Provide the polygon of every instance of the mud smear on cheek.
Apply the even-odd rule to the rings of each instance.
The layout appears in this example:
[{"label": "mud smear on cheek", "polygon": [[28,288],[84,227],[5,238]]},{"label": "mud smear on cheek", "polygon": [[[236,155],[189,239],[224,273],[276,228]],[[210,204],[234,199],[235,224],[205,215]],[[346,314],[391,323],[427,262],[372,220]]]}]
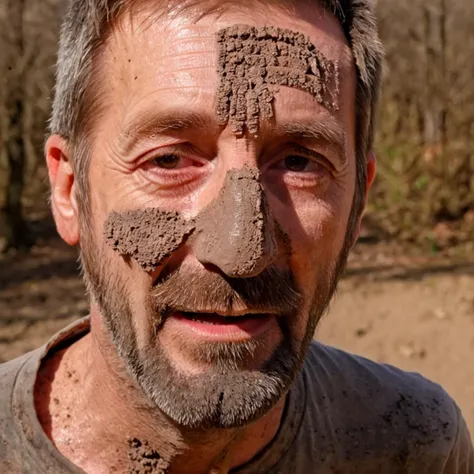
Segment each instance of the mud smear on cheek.
[{"label": "mud smear on cheek", "polygon": [[177,212],[168,212],[153,208],[136,210],[120,213],[113,211],[108,217],[104,229],[104,236],[109,246],[121,254],[130,256],[146,271],[152,271],[181,246],[195,229],[194,221],[187,221],[180,217]]},{"label": "mud smear on cheek", "polygon": [[309,93],[320,103],[330,110],[338,110],[339,80],[339,72],[338,63],[327,58],[301,33],[275,27],[265,27],[257,28],[246,25],[236,25],[219,30],[217,40],[219,44],[218,72],[221,80],[218,91],[216,108],[218,121],[221,125],[230,124],[233,132],[238,135],[243,135],[245,126],[251,134],[257,134],[260,120],[273,118],[273,101],[278,86],[288,86],[303,90]]}]

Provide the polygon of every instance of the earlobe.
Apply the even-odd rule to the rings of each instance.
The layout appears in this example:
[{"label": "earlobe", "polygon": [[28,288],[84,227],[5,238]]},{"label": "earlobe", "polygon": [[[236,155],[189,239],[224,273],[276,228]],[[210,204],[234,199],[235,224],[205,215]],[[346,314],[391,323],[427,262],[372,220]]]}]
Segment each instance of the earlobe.
[{"label": "earlobe", "polygon": [[73,246],[78,244],[79,240],[79,221],[78,210],[75,193],[75,179],[74,172],[70,158],[69,146],[67,141],[58,135],[53,135],[48,138],[45,147],[45,153],[51,189],[51,201],[53,214],[58,232],[65,242]]}]

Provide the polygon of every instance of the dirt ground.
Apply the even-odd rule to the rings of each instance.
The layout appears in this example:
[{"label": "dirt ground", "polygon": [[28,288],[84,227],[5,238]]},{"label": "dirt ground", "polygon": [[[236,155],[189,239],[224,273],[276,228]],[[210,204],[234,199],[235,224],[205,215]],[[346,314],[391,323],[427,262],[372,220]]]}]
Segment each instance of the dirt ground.
[{"label": "dirt ground", "polygon": [[[451,394],[461,407],[472,431],[474,427],[474,260],[419,256],[391,247],[377,245],[359,244],[351,257],[348,270],[328,314],[319,326],[316,336],[321,341],[365,356],[377,361],[390,363],[410,371],[416,371],[439,383]],[[78,276],[75,251],[68,248],[57,239],[52,238],[37,245],[29,254],[18,254],[0,258],[0,361],[6,361],[41,345],[54,333],[76,318],[87,315],[88,309],[83,286]]]}]

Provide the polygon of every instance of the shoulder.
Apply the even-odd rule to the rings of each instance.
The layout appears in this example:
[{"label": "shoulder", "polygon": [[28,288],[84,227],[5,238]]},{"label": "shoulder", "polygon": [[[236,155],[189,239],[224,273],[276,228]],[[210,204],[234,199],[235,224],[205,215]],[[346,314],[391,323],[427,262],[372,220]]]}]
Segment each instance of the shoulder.
[{"label": "shoulder", "polygon": [[10,361],[0,364],[0,421],[6,416],[5,410],[11,405],[11,401],[13,390],[19,374],[24,365],[34,357],[36,351],[33,351]]},{"label": "shoulder", "polygon": [[14,396],[17,386],[24,385],[30,378],[20,377],[26,365],[28,368],[34,361],[39,359],[39,350],[31,352],[10,361],[0,364],[0,425],[2,429],[0,432],[0,437],[5,436],[5,428],[11,425],[14,415],[15,398]]},{"label": "shoulder", "polygon": [[[23,403],[23,398],[26,392],[32,393],[32,387],[25,387],[29,380],[31,382],[30,377],[23,377],[24,368],[39,359],[39,350],[31,352],[20,357],[0,365],[0,472],[9,472],[13,473],[18,472],[24,450],[22,428],[18,418],[21,414]],[[16,397],[17,391],[21,399]]]},{"label": "shoulder", "polygon": [[313,343],[306,362],[305,371],[320,380],[323,384],[324,392],[335,401],[345,400],[354,403],[362,415],[375,414],[389,426],[403,421],[415,431],[419,428],[423,433],[434,430],[439,437],[452,438],[457,430],[456,421],[458,417],[458,408],[452,399],[441,386],[428,380],[419,374],[404,371],[388,364],[383,364],[318,343]]},{"label": "shoulder", "polygon": [[0,401],[3,401],[3,398],[6,391],[11,391],[22,368],[29,362],[33,361],[38,361],[42,354],[42,348],[40,348],[25,354],[17,358],[0,364]]},{"label": "shoulder", "polygon": [[406,372],[390,365],[376,363],[365,358],[314,342],[305,361],[303,372],[306,381],[308,409],[314,416],[325,419],[323,431],[331,434],[335,442],[340,442],[346,458],[360,457],[367,452],[372,459],[388,460],[414,466],[431,465],[432,472],[438,472],[437,467],[445,464],[462,437],[465,447],[464,456],[472,456],[472,446],[464,421],[456,404],[442,387],[415,373]]},{"label": "shoulder", "polygon": [[382,398],[387,401],[391,400],[398,401],[404,398],[411,399],[415,402],[424,402],[431,406],[439,406],[448,410],[453,407],[453,401],[442,387],[417,373],[405,371],[388,364],[378,363],[364,357],[349,353],[339,349],[318,343],[313,341],[306,361],[305,370],[312,372],[318,372],[323,368],[325,373],[330,373],[331,376],[340,386],[341,382],[356,397]]}]

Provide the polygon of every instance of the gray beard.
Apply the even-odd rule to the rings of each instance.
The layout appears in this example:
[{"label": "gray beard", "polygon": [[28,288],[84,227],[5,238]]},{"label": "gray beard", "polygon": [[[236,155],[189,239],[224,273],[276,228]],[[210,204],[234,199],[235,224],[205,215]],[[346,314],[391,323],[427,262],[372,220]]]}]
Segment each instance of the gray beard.
[{"label": "gray beard", "polygon": [[[275,305],[286,303],[285,314],[277,319],[283,336],[280,344],[263,366],[257,370],[247,370],[240,368],[244,359],[251,357],[258,348],[258,342],[205,344],[198,348],[200,360],[213,361],[213,369],[198,375],[190,376],[180,373],[173,365],[166,350],[155,336],[153,344],[139,349],[133,323],[134,315],[127,289],[116,273],[111,272],[99,247],[83,241],[81,256],[84,280],[91,295],[100,309],[104,322],[118,353],[132,378],[151,403],[177,424],[190,429],[212,429],[241,427],[262,417],[287,393],[301,368],[317,324],[330,302],[344,264],[339,260],[332,273],[324,271],[318,286],[318,294],[313,298],[307,326],[302,337],[291,333],[289,322],[303,317],[299,295],[295,290],[292,280],[280,285],[278,272],[245,289],[232,290],[227,296],[226,304],[230,309],[238,298],[256,304],[263,299],[268,306],[273,295],[279,295]],[[146,303],[149,319],[158,321],[153,328],[158,336],[161,319],[169,306],[183,307],[183,302],[175,299],[182,291],[166,291],[166,287],[183,288],[174,284],[172,277],[164,282],[165,290],[158,287]],[[228,282],[222,281],[222,297],[226,293]],[[208,295],[201,289],[193,294]],[[264,286],[262,282],[270,279],[270,286]],[[347,259],[347,252],[342,251],[341,258]],[[194,278],[196,286],[203,278]],[[216,275],[212,278],[223,278]]]}]

